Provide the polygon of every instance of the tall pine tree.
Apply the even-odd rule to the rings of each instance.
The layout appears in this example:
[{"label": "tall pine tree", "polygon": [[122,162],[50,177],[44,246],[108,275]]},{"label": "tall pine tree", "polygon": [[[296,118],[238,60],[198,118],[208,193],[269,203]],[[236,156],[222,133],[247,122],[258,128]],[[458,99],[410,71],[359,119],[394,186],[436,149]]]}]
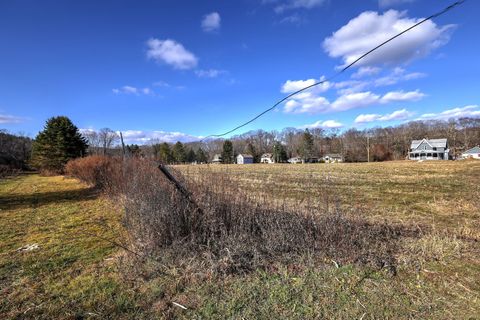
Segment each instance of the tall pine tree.
[{"label": "tall pine tree", "polygon": [[71,121],[68,117],[63,116],[59,116],[48,119],[43,131],[39,132],[34,141],[32,147],[32,157],[31,161],[32,165],[42,171],[50,171],[58,173],[62,172],[65,165],[69,160],[85,155],[88,146],[85,138],[80,133],[77,127]]},{"label": "tall pine tree", "polygon": [[231,141],[226,139],[223,145],[223,150],[221,156],[222,154],[223,163],[228,164],[234,163],[234,156],[233,145]]},{"label": "tall pine tree", "polygon": [[178,141],[173,147],[172,154],[173,152],[173,157],[176,163],[185,163],[186,159],[186,152],[184,146],[181,142]]}]

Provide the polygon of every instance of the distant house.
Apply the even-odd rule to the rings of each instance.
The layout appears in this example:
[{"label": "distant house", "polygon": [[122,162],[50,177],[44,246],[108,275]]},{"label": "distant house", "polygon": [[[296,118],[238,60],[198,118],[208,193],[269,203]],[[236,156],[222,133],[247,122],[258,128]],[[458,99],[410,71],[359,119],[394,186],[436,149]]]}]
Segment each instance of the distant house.
[{"label": "distant house", "polygon": [[253,156],[248,154],[239,154],[236,158],[236,163],[239,164],[253,164],[254,162]]},{"label": "distant house", "polygon": [[311,157],[304,159],[304,163],[316,163],[320,162],[318,157]]},{"label": "distant house", "polygon": [[260,162],[263,163],[267,163],[272,164],[270,163],[275,163],[274,159],[273,154],[269,153],[266,153],[262,155],[261,158]]},{"label": "distant house", "polygon": [[449,160],[449,150],[448,146],[447,139],[443,138],[444,139],[434,139],[412,140],[411,147],[409,153],[409,160]]},{"label": "distant house", "polygon": [[223,162],[222,156],[219,154],[215,154],[212,160],[212,163],[215,164],[219,164]]},{"label": "distant house", "polygon": [[480,159],[480,146],[476,146],[466,151],[461,154],[461,158],[464,159],[472,158],[475,159]]},{"label": "distant house", "polygon": [[339,162],[343,162],[344,160],[343,156],[340,154],[326,154],[322,159],[327,163]]},{"label": "distant house", "polygon": [[300,163],[304,163],[304,160],[300,157],[293,157],[289,159],[288,158],[288,163],[296,164]]}]

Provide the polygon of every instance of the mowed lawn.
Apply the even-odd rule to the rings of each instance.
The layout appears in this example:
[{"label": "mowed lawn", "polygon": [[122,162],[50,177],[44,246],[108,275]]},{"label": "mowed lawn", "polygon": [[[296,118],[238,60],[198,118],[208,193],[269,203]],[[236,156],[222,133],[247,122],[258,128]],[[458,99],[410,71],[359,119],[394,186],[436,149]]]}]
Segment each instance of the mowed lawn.
[{"label": "mowed lawn", "polygon": [[[190,274],[188,268],[171,266],[167,276],[142,277],[126,272],[123,263],[126,253],[110,243],[91,236],[95,234],[117,241],[122,241],[121,213],[107,199],[75,180],[62,177],[42,177],[33,173],[0,181],[0,319],[60,318],[65,319],[193,318],[206,319],[271,319],[275,318],[398,319],[420,318],[453,319],[480,319],[480,162],[471,161],[459,162],[414,163],[398,162],[358,164],[182,166],[176,167],[191,176],[214,172],[226,175],[245,190],[260,197],[274,197],[280,201],[301,201],[310,205],[326,205],[364,216],[373,221],[380,220],[421,229],[418,237],[404,238],[397,256],[398,265],[396,276],[383,269],[373,269],[358,265],[337,266],[334,261],[326,261],[323,268],[304,266],[302,262],[247,274],[222,277]],[[187,306],[186,310],[176,306],[174,302]]]}]

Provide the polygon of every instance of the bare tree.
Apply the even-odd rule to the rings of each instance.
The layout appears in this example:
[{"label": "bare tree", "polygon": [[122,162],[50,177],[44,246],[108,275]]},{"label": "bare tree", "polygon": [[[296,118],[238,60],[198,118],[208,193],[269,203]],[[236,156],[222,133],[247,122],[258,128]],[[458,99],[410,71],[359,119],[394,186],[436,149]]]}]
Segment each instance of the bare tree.
[{"label": "bare tree", "polygon": [[103,151],[103,155],[107,155],[107,150],[113,146],[119,139],[119,135],[114,131],[108,128],[102,128],[98,133],[98,139]]}]

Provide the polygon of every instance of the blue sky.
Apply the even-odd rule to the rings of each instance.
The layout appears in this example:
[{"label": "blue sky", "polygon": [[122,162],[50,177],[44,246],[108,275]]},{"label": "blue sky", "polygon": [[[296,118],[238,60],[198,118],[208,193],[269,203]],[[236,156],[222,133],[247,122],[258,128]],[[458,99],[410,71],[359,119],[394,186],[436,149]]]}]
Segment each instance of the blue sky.
[{"label": "blue sky", "polygon": [[[451,3],[443,0],[391,0],[349,1],[317,0],[163,1],[33,1],[0,1],[0,128],[35,136],[47,118],[57,115],[68,115],[79,128],[95,130],[105,127],[124,131],[130,142],[144,142],[151,138],[188,141],[196,137],[223,132],[250,118],[293,90],[335,73],[338,68],[397,32]],[[255,129],[273,130],[286,127],[361,128],[393,125],[412,119],[444,119],[463,116],[480,117],[479,63],[480,47],[478,40],[480,2],[471,0],[446,14],[399,38],[328,84],[298,96],[237,133]]]}]

